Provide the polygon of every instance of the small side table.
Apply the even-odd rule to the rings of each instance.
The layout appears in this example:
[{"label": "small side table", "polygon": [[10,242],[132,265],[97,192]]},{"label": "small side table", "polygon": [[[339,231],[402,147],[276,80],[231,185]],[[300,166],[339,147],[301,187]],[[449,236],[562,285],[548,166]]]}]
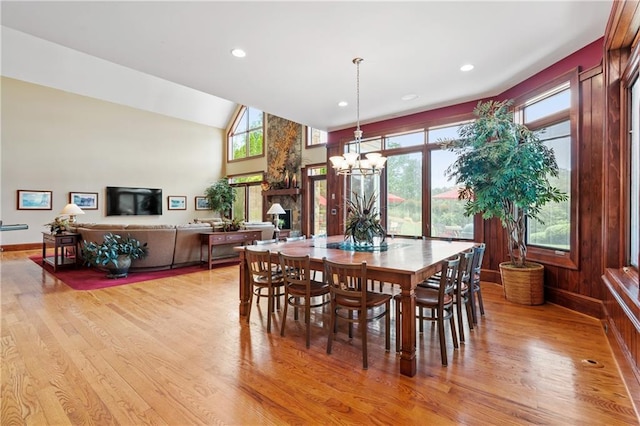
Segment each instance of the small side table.
[{"label": "small side table", "polygon": [[[43,232],[42,257],[43,266],[46,262],[52,265],[54,271],[63,266],[77,266],[79,259],[77,253],[80,236],[80,234],[76,233],[64,232],[60,234],[52,234]],[[52,246],[54,249],[54,255],[47,257],[47,248]],[[73,257],[69,256],[69,252],[73,252]]]}]

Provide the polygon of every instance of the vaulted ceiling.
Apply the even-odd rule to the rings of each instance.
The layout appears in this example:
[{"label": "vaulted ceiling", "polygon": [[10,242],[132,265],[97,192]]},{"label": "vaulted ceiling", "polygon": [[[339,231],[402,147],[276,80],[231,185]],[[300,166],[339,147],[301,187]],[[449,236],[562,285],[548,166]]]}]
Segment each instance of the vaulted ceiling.
[{"label": "vaulted ceiling", "polygon": [[[2,1],[2,75],[223,128],[238,104],[250,105],[296,122],[329,131],[352,126],[356,119],[356,69],[351,59],[361,56],[360,117],[363,123],[496,95],[603,36],[612,1],[458,1],[368,2],[354,1],[276,2],[272,1],[196,2],[105,2],[83,1],[57,2],[22,2]],[[241,59],[231,55],[232,48],[242,48],[247,56]],[[471,72],[460,72],[460,67],[468,62],[476,66]],[[339,101],[349,102],[347,107],[338,107]]]}]

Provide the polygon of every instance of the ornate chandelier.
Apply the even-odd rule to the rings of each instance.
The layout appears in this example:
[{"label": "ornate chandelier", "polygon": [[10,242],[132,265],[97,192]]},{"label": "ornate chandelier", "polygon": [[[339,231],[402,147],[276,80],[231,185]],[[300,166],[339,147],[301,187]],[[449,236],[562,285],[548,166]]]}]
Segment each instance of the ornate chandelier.
[{"label": "ornate chandelier", "polygon": [[356,57],[351,61],[356,65],[357,71],[356,89],[357,99],[356,109],[357,111],[357,125],[354,133],[356,152],[347,152],[340,156],[333,156],[329,158],[336,173],[340,175],[379,175],[384,167],[387,159],[377,152],[367,153],[364,158],[361,158],[361,146],[362,132],[360,128],[360,119],[359,115],[360,99],[360,64],[364,59]]}]

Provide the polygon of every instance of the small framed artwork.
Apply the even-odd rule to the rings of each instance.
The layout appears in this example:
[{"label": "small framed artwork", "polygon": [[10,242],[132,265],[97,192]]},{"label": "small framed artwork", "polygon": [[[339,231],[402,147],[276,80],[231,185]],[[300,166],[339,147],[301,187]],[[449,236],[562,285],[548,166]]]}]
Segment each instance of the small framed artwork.
[{"label": "small framed artwork", "polygon": [[186,196],[168,196],[168,210],[186,210]]},{"label": "small framed artwork", "polygon": [[195,199],[195,210],[208,210],[210,209],[208,201],[206,197],[202,196],[196,196]]},{"label": "small framed artwork", "polygon": [[18,210],[52,210],[52,191],[21,190],[17,190],[17,206]]},{"label": "small framed artwork", "polygon": [[90,193],[80,192],[69,192],[69,202],[75,204],[79,207],[84,210],[98,210],[98,193],[88,192]]}]

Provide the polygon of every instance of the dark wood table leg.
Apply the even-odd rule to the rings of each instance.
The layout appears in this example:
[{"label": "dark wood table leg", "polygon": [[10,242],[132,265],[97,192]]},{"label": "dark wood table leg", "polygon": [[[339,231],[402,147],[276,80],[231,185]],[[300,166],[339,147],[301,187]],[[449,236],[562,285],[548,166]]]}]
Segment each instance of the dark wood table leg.
[{"label": "dark wood table leg", "polygon": [[417,367],[416,364],[416,325],[415,314],[416,310],[415,297],[415,292],[411,289],[402,288],[401,299],[402,323],[401,325],[402,331],[402,340],[401,349],[400,370],[401,374],[411,377],[415,376]]},{"label": "dark wood table leg", "polygon": [[239,312],[240,316],[247,316],[249,312],[250,307],[249,303],[250,295],[250,283],[248,273],[248,269],[246,266],[245,255],[245,251],[241,250],[239,253],[239,257],[240,261],[239,266],[239,296],[240,294]]}]

